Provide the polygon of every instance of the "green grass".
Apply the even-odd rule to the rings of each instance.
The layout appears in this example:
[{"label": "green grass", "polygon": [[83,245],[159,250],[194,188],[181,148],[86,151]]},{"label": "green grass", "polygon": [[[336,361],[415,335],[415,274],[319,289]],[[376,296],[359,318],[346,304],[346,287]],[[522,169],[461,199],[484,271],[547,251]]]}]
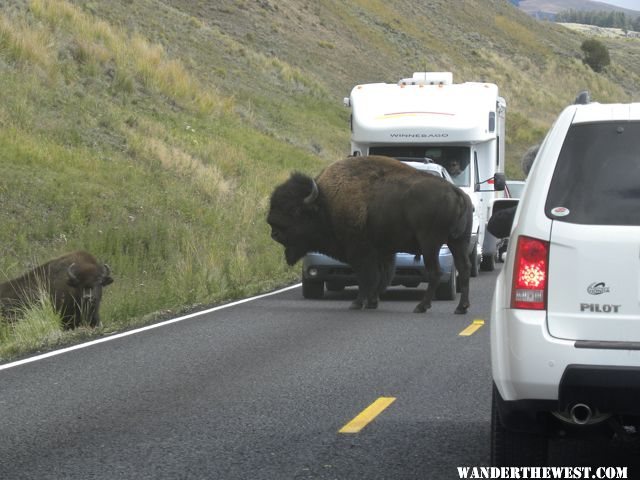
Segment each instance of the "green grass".
[{"label": "green grass", "polygon": [[101,2],[85,0],[16,0],[0,12],[0,266],[0,281],[19,275],[33,265],[75,249],[87,249],[111,266],[115,282],[105,289],[102,310],[103,328],[64,333],[39,305],[24,316],[42,318],[42,331],[38,321],[0,322],[0,360],[149,322],[173,314],[272,289],[298,279],[299,269],[286,267],[281,248],[270,239],[265,219],[271,190],[294,170],[316,174],[328,163],[349,153],[348,111],[341,102],[355,84],[376,81],[393,82],[420,69],[453,71],[455,81],[493,81],[507,100],[507,175],[520,178],[520,157],[531,144],[539,141],[561,109],[586,87],[599,101],[627,101],[639,98],[640,66],[637,41],[604,40],[611,50],[612,64],[601,76],[594,73],[580,61],[581,35],[553,24],[537,22],[500,0],[471,0],[459,9],[447,1],[390,3],[377,0],[300,2],[284,0],[271,10],[262,2],[209,2],[144,0]]},{"label": "green grass", "polygon": [[60,318],[46,297],[44,297],[22,312],[19,321],[11,322],[3,320],[0,324],[0,341],[4,355],[9,358],[24,352],[54,347],[59,344],[64,335],[62,331]]},{"label": "green grass", "polygon": [[17,305],[13,305],[0,313],[0,345],[7,356],[41,348],[45,348],[56,345],[64,335],[61,330],[62,322],[52,303],[51,299],[44,286],[44,280],[36,274],[37,285],[33,285],[31,289],[27,289],[21,293],[24,303]]}]

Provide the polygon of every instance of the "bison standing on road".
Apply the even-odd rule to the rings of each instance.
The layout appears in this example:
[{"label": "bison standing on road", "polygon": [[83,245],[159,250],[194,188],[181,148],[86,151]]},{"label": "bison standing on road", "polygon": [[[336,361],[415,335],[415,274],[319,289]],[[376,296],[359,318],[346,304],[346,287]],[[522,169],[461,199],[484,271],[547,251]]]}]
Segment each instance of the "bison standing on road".
[{"label": "bison standing on road", "polygon": [[455,313],[466,313],[469,306],[469,284],[470,268],[469,251],[473,209],[470,199],[463,191],[441,178],[415,169],[395,159],[378,156],[352,157],[333,163],[315,179],[299,173],[293,173],[289,179],[274,190],[267,219],[272,231],[271,237],[285,247],[285,259],[292,266],[308,252],[317,251],[351,265],[356,275],[359,288],[357,299],[351,305],[351,309],[377,308],[379,295],[388,285],[393,274],[394,253],[407,252],[423,256],[429,281],[423,300],[416,307],[414,312],[425,312],[430,306],[440,277],[439,252],[441,246],[446,243],[451,251],[459,277],[461,297]]},{"label": "bison standing on road", "polygon": [[72,329],[84,324],[94,327],[100,325],[99,308],[102,296],[102,289],[113,282],[108,265],[99,263],[93,255],[84,251],[76,251],[59,257],[39,266],[19,277],[4,283],[0,283],[0,306],[5,314],[14,316],[16,310],[24,307],[38,298],[39,292],[44,291],[48,293],[57,312],[61,315],[64,329]]}]

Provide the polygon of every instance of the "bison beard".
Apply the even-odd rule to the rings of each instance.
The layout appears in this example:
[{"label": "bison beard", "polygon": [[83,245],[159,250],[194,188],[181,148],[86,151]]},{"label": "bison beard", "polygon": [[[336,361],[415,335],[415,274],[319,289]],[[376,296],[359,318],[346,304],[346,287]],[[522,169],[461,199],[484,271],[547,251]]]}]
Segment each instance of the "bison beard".
[{"label": "bison beard", "polygon": [[350,308],[377,308],[379,295],[390,282],[393,272],[393,261],[395,252],[405,252],[423,256],[429,284],[422,301],[415,308],[414,312],[424,312],[429,308],[441,275],[439,260],[440,247],[446,243],[451,251],[459,278],[461,297],[455,313],[466,313],[469,306],[469,282],[470,270],[469,251],[473,208],[469,197],[457,187],[431,174],[419,171],[392,158],[376,156],[346,158],[329,166],[315,180],[301,173],[293,173],[289,179],[274,190],[267,219],[273,239],[284,246],[287,264],[293,265],[309,252],[320,252],[349,264],[355,272],[358,284],[358,296]]},{"label": "bison beard", "polygon": [[99,309],[103,288],[113,282],[108,265],[99,263],[92,254],[82,251],[76,251],[52,260],[28,272],[21,276],[0,285],[0,305],[4,314],[12,318],[17,311],[38,299],[39,291],[43,290],[48,293],[57,312],[61,315],[63,328],[72,329],[84,324],[94,327],[100,325]]}]

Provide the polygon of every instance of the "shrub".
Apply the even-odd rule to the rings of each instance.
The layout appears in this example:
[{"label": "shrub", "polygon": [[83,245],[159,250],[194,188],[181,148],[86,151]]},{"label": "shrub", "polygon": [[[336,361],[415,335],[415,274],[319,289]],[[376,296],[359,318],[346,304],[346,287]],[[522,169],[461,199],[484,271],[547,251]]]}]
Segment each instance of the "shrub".
[{"label": "shrub", "polygon": [[587,39],[582,43],[581,48],[584,54],[583,62],[593,69],[596,72],[601,72],[604,68],[610,64],[610,58],[608,48],[601,42],[595,39]]}]

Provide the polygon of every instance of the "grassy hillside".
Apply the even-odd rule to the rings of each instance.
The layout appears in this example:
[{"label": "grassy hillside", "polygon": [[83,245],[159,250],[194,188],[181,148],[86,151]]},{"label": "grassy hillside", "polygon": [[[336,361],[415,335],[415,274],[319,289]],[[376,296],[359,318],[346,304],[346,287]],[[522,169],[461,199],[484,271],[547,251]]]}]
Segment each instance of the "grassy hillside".
[{"label": "grassy hillside", "polygon": [[[508,102],[508,176],[519,177],[519,157],[529,145],[539,140],[560,110],[585,88],[600,102],[640,99],[640,43],[636,40],[607,39],[613,64],[604,74],[595,74],[581,63],[580,43],[586,38],[559,25],[537,22],[503,0],[433,1],[425,2],[366,0],[343,2],[328,0],[236,1],[154,0],[16,0],[0,3],[0,207],[0,279],[16,276],[32,265],[77,248],[86,248],[111,265],[116,282],[106,290],[102,311],[104,333],[151,321],[163,315],[270,289],[298,278],[299,269],[285,267],[281,249],[271,239],[264,219],[271,190],[294,169],[314,173],[348,152],[348,114],[341,102],[355,84],[373,81],[393,82],[420,69],[453,71],[455,81],[485,80],[497,83]],[[13,327],[0,327],[0,359],[24,352]],[[94,333],[85,331],[62,334],[53,325],[34,349],[71,341]]]}]

